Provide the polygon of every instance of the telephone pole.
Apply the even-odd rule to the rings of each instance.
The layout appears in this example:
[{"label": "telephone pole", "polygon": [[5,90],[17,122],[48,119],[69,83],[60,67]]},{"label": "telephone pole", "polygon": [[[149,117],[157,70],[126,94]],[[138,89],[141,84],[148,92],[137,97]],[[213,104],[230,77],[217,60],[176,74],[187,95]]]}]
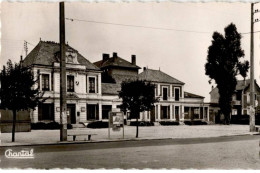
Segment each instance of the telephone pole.
[{"label": "telephone pole", "polygon": [[257,4],[255,3],[251,3],[251,29],[250,46],[250,132],[252,132],[256,131],[255,124],[255,93],[254,70],[254,23],[260,21],[257,19],[254,20],[254,13],[258,13],[259,12],[257,8],[254,12],[254,4]]},{"label": "telephone pole", "polygon": [[60,17],[59,22],[60,20],[60,26],[59,30],[60,34],[60,121],[61,125],[60,134],[60,141],[67,141],[67,116],[66,112],[67,107],[66,102],[66,71],[65,52],[65,15],[64,2],[60,2],[59,5],[59,11]]}]

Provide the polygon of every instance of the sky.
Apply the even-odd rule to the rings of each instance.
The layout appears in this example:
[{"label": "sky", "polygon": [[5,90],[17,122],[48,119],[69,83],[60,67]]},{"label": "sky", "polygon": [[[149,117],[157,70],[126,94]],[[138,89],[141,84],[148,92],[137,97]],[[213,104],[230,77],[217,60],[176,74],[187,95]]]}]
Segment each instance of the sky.
[{"label": "sky", "polygon": [[[206,103],[210,101],[210,93],[212,84],[208,83],[209,78],[205,74],[204,66],[206,62],[208,48],[211,44],[213,31],[224,33],[224,28],[232,22],[237,26],[238,32],[242,33],[246,33],[250,32],[250,3],[222,3],[218,2],[206,3],[198,3],[150,2],[113,3],[109,2],[93,3],[65,2],[65,17],[69,18],[80,19],[72,21],[66,19],[66,42],[80,53],[91,62],[94,62],[102,59],[102,54],[117,52],[118,56],[126,60],[131,61],[131,55],[136,55],[137,63],[141,68],[146,67],[150,69],[158,69],[185,83],[184,89],[185,91],[204,96]],[[24,43],[25,39],[28,43],[29,52],[37,45],[40,40],[59,42],[59,3],[36,2],[30,3],[19,3],[1,2],[1,55],[0,62],[1,68],[10,59],[15,62],[19,61],[21,54],[25,58]],[[255,77],[259,82],[259,68],[260,62],[258,57],[260,45],[259,43],[260,33],[255,33]],[[242,48],[245,52],[245,58],[241,60],[249,60],[250,54],[250,34],[242,34]],[[255,31],[259,31],[260,22],[255,24]],[[260,13],[256,13],[255,18],[260,17]],[[260,7],[257,3],[254,8]]]}]

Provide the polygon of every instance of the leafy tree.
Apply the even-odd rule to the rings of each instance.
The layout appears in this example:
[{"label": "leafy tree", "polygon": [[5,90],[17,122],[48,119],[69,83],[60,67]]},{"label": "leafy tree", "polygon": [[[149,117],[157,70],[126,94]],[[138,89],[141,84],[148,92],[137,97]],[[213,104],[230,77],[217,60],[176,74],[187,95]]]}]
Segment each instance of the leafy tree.
[{"label": "leafy tree", "polygon": [[22,63],[14,63],[14,65],[10,59],[7,63],[7,66],[3,66],[3,68],[0,73],[0,80],[1,84],[0,93],[0,101],[1,99],[0,108],[3,109],[7,109],[12,110],[13,114],[12,142],[16,141],[15,140],[15,133],[16,115],[17,111],[24,110],[34,109],[37,105],[43,94],[39,92],[38,88],[34,90],[34,86],[37,81],[38,80],[34,80],[34,78],[33,74],[28,67],[24,67],[20,64]]},{"label": "leafy tree", "polygon": [[138,138],[138,121],[140,113],[141,112],[145,111],[149,111],[154,107],[154,103],[158,100],[155,96],[155,85],[154,85],[149,82],[144,81],[140,80],[136,80],[134,81],[128,81],[122,82],[121,86],[121,90],[119,93],[119,98],[122,98],[122,102],[121,109],[125,111],[126,110],[130,110],[130,118],[136,118],[137,125],[136,126],[136,138]]},{"label": "leafy tree", "polygon": [[236,26],[232,23],[225,28],[225,34],[224,36],[218,32],[214,32],[212,38],[213,38],[212,43],[208,48],[208,52],[207,61],[205,65],[205,73],[210,77],[209,83],[211,83],[212,78],[217,85],[219,92],[219,104],[221,111],[225,117],[225,123],[228,124],[230,123],[230,114],[232,109],[231,105],[232,97],[233,93],[234,93],[237,82],[236,76],[239,74],[245,78],[249,67],[249,61],[240,62],[240,58],[244,58],[244,52],[241,48],[241,35],[237,31]]}]

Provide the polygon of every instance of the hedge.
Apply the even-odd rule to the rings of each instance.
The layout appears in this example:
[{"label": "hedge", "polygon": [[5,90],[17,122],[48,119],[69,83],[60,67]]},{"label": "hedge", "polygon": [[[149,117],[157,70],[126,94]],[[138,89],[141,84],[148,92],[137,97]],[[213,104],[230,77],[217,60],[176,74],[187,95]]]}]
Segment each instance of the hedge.
[{"label": "hedge", "polygon": [[[143,121],[138,121],[138,126],[154,126],[154,123],[153,122]],[[135,121],[131,122],[130,121],[130,126],[137,126],[137,122]]]},{"label": "hedge", "polygon": [[[250,118],[249,117],[251,116],[247,115],[233,115],[232,114],[230,123],[233,124],[249,125]],[[255,117],[255,123],[256,125],[260,125],[260,116],[258,115],[256,116]]]},{"label": "hedge", "polygon": [[92,122],[87,125],[87,128],[108,128],[108,122],[96,121]]},{"label": "hedge", "polygon": [[158,123],[162,124],[161,125],[165,126],[178,125],[181,123],[174,121],[162,121]]},{"label": "hedge", "polygon": [[[31,123],[31,129],[34,130],[51,130],[60,129],[60,124],[56,122],[45,123],[43,122],[39,122],[35,123]],[[71,124],[67,124],[67,129],[72,129],[72,125]]]},{"label": "hedge", "polygon": [[193,121],[184,121],[184,124],[187,125],[207,125],[207,122],[199,120],[195,120]]}]

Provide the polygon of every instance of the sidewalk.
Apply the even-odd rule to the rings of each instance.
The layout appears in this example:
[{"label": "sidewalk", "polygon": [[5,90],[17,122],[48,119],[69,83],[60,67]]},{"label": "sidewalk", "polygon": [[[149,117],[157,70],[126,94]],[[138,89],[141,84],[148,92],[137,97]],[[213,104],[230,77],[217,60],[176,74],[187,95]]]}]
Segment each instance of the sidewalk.
[{"label": "sidewalk", "polygon": [[136,130],[136,126],[125,126],[124,133],[125,131],[124,140],[122,137],[122,129],[119,131],[114,131],[110,130],[112,138],[108,139],[108,129],[92,129],[86,128],[74,129],[68,130],[68,134],[82,134],[87,133],[98,134],[91,137],[91,141],[87,141],[87,136],[77,136],[76,141],[72,141],[72,136],[68,136],[68,142],[59,142],[60,130],[33,130],[30,132],[20,132],[16,133],[16,142],[12,143],[11,140],[11,133],[2,133],[0,137],[1,138],[1,142],[0,146],[8,146],[31,145],[52,144],[71,143],[94,142],[116,141],[125,140],[139,140],[156,139],[160,139],[193,138],[215,137],[226,136],[245,135],[256,134],[249,132],[249,125],[212,125],[194,126],[180,125],[178,126],[159,126],[143,127],[139,127],[139,138],[135,138]]}]

